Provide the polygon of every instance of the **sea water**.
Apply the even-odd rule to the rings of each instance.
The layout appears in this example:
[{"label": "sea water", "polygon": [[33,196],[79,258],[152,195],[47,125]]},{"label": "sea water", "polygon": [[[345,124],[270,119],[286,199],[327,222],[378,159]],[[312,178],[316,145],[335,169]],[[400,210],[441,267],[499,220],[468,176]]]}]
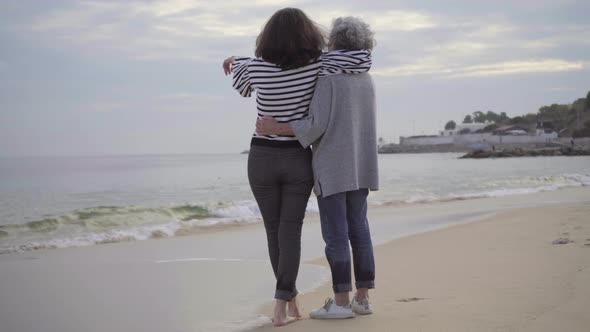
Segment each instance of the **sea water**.
[{"label": "sea water", "polygon": [[[201,232],[207,228],[256,223],[261,221],[260,214],[248,185],[246,169],[247,154],[202,154],[198,155],[164,155],[128,156],[0,158],[0,253],[41,249],[79,246],[177,236]],[[379,156],[380,190],[370,194],[369,203],[375,205],[384,204],[405,205],[530,193],[590,185],[590,157],[542,157],[474,160],[458,158],[460,154],[447,153],[443,154],[392,154]],[[313,194],[307,207],[310,212],[318,211]]]}]

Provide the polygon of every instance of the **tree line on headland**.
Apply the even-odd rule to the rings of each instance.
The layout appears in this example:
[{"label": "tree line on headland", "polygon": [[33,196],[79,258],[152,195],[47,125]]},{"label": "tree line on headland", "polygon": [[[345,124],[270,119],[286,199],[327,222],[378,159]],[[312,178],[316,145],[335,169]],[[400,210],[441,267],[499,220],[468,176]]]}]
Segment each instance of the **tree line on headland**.
[{"label": "tree line on headland", "polygon": [[[537,113],[531,113],[521,116],[509,117],[505,112],[497,113],[490,111],[485,112],[477,111],[464,117],[463,123],[491,123],[483,129],[477,131],[480,132],[491,132],[502,126],[512,125],[522,128],[526,128],[532,131],[540,127],[548,131],[554,131],[558,133],[560,137],[590,137],[590,90],[585,98],[578,98],[570,104],[553,104],[549,106],[542,106]],[[446,123],[445,130],[454,130],[457,124],[451,120]]]}]

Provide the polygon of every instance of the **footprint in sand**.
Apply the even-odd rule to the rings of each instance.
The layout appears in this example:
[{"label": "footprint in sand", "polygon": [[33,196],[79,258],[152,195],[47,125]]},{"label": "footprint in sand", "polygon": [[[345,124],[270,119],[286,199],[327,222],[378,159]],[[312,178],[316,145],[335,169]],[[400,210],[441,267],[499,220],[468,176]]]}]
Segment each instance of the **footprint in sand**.
[{"label": "footprint in sand", "polygon": [[401,302],[405,303],[410,302],[414,302],[424,300],[428,299],[427,298],[423,298],[414,297],[410,298],[406,298],[398,299],[397,302]]}]

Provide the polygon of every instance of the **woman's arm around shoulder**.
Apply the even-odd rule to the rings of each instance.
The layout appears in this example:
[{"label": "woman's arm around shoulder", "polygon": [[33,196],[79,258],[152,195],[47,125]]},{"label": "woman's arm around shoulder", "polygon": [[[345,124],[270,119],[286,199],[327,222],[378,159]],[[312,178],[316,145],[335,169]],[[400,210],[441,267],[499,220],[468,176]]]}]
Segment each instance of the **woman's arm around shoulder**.
[{"label": "woman's arm around shoulder", "polygon": [[370,50],[334,50],[323,54],[320,58],[321,66],[319,76],[324,76],[340,74],[360,74],[369,71],[372,65],[372,55]]}]

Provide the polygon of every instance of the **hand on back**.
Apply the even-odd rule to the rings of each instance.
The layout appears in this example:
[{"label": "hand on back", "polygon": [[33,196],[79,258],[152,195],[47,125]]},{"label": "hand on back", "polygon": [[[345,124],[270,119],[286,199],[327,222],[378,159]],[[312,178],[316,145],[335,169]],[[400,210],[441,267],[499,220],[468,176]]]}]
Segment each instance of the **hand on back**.
[{"label": "hand on back", "polygon": [[257,120],[256,125],[256,133],[260,135],[269,135],[278,134],[278,126],[279,124],[273,117],[269,116],[265,116],[260,119]]}]

